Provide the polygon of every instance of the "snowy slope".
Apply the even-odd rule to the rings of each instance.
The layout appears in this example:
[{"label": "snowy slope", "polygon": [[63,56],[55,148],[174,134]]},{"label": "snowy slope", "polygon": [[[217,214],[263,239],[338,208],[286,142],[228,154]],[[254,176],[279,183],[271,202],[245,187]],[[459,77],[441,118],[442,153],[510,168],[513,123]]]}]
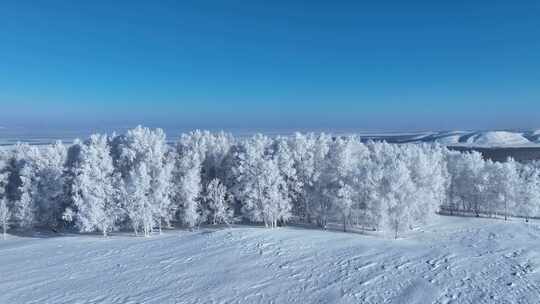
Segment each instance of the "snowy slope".
[{"label": "snowy slope", "polygon": [[424,137],[421,141],[426,142],[437,142],[444,145],[474,146],[483,147],[504,147],[534,146],[535,142],[530,140],[526,133],[521,132],[503,131],[472,131],[468,132],[464,131],[451,131],[449,132],[441,132]]},{"label": "snowy slope", "polygon": [[532,131],[526,132],[525,134],[530,141],[536,143],[540,143],[540,130],[534,130]]},{"label": "snowy slope", "polygon": [[513,132],[501,131],[490,131],[488,132],[480,132],[471,136],[467,138],[466,143],[474,145],[487,146],[507,146],[522,145],[530,143],[522,134]]},{"label": "snowy slope", "polygon": [[451,145],[458,144],[461,137],[460,135],[448,135],[450,136],[446,136],[440,137],[435,140],[434,141],[443,145]]},{"label": "snowy slope", "polygon": [[145,239],[122,235],[103,239],[97,236],[81,235],[46,238],[20,237],[10,236],[7,241],[0,241],[0,303],[537,303],[540,298],[540,227],[536,224],[526,225],[520,221],[505,222],[501,220],[444,217],[436,224],[410,234],[398,241],[375,236],[301,229],[292,227],[269,230],[253,227],[242,227],[220,230],[206,229],[198,232],[170,231],[163,235]]},{"label": "snowy slope", "polygon": [[379,133],[375,134],[365,133],[358,133],[358,135],[365,139],[378,140],[383,140],[394,143],[436,142],[443,145],[458,146],[481,147],[536,147],[540,146],[540,130],[523,132],[519,131],[449,131],[431,132],[407,133]]}]

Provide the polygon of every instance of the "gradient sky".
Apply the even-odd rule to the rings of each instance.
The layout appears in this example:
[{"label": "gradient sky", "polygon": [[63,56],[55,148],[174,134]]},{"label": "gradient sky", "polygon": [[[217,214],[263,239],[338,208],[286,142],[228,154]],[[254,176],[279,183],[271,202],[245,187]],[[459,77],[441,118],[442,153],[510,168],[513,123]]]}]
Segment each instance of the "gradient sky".
[{"label": "gradient sky", "polygon": [[5,0],[0,2],[0,126],[20,125],[61,126],[81,125],[134,124],[196,128],[338,129],[342,128],[387,130],[540,128],[540,1],[256,1],[137,1]]}]

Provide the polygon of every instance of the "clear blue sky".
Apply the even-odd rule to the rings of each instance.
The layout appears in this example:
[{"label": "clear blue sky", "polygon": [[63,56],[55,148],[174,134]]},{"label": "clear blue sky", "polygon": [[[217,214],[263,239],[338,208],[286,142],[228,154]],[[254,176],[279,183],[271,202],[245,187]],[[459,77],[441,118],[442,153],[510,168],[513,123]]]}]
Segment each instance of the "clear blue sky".
[{"label": "clear blue sky", "polygon": [[461,129],[540,128],[540,1],[279,1],[135,1],[5,0],[0,2],[0,125],[24,124],[87,125],[128,124],[167,125],[194,128],[265,128],[286,129],[305,128],[410,129]]}]

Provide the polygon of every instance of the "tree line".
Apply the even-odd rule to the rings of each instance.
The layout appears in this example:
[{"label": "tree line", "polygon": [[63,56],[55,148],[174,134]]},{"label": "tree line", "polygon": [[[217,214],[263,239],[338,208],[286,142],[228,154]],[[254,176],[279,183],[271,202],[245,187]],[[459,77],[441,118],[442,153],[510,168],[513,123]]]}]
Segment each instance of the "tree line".
[{"label": "tree line", "polygon": [[204,224],[228,224],[241,221],[264,224],[268,228],[291,222],[317,225],[325,230],[329,223],[339,223],[345,231],[349,228],[384,231],[397,238],[400,232],[428,223],[437,212],[478,216],[519,216],[527,219],[538,215],[540,204],[540,169],[534,164],[521,164],[510,159],[503,163],[484,160],[478,152],[456,152],[435,144],[390,144],[382,142],[363,143],[355,136],[333,137],[327,134],[299,134],[273,137],[257,134],[248,138],[238,138],[223,132],[194,131],[180,136],[175,145],[167,144],[166,134],[160,129],[149,129],[140,126],[121,135],[93,135],[84,141],[76,140],[71,146],[60,143],[44,146],[20,144],[0,151],[0,223],[5,234],[8,229],[26,230],[43,227],[54,229],[74,229],[80,232],[100,232],[105,236],[114,231],[130,229],[137,235],[148,236],[157,231],[175,226],[195,227]]}]

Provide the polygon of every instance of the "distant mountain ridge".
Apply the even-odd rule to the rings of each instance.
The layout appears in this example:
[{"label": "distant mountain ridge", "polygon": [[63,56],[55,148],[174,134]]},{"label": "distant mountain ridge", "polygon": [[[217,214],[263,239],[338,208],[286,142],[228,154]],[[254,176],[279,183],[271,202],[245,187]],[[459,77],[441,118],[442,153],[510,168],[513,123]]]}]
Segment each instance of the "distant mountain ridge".
[{"label": "distant mountain ridge", "polygon": [[381,134],[367,134],[363,139],[382,140],[395,143],[433,142],[448,146],[484,147],[533,147],[540,146],[540,130],[522,131],[508,131],[451,131],[429,132],[422,132],[411,134],[401,134],[397,133]]},{"label": "distant mountain ridge", "polygon": [[[311,132],[323,132],[336,135],[357,135],[364,141],[386,141],[392,143],[408,143],[435,142],[447,146],[470,147],[540,147],[540,129],[534,130],[506,130],[466,131],[461,130],[447,131],[378,131],[356,130],[301,130],[302,133]],[[35,145],[41,145],[53,143],[59,139],[66,143],[70,143],[77,138],[83,139],[94,133],[106,133],[111,134],[114,129],[86,130],[57,130],[13,128],[0,127],[0,146],[8,146],[20,142]],[[266,131],[262,130],[228,130],[223,131],[229,132],[238,137],[247,137],[257,133],[262,133],[272,137],[280,135],[289,136],[294,134],[294,130],[283,131],[275,130]],[[176,129],[164,128],[170,143],[175,143],[180,134],[189,132],[189,129]]]}]

